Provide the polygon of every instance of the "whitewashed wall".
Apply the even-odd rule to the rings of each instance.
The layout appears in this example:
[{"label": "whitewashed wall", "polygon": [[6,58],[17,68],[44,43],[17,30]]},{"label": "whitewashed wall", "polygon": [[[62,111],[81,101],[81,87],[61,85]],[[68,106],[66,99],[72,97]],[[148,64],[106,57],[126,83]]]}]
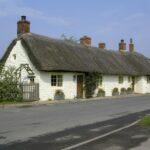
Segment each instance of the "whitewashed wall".
[{"label": "whitewashed wall", "polygon": [[[118,89],[120,93],[121,88],[126,88],[126,89],[130,87],[132,87],[131,84],[131,82],[128,82],[128,76],[124,76],[124,82],[120,84],[119,85],[118,76],[113,75],[113,76],[108,75],[104,75],[103,77],[103,81],[101,86],[97,87],[103,89],[105,91],[105,95],[108,96],[112,96],[112,92],[114,88],[118,88]],[[96,93],[98,90],[97,88],[97,90]]]},{"label": "whitewashed wall", "polygon": [[147,83],[147,77],[145,76],[141,76],[143,77],[137,77],[135,87],[135,93],[140,93],[145,94],[146,93],[150,93],[150,83]]},{"label": "whitewashed wall", "polygon": [[[32,64],[29,58],[26,53],[26,52],[23,47],[20,41],[17,41],[16,45],[15,45],[6,61],[5,66],[9,67],[11,66],[15,66],[13,67],[17,68],[21,65],[19,64],[29,64],[29,65],[32,69],[36,75],[35,82],[39,82],[40,78],[39,72],[38,71]],[[24,69],[21,73],[21,81],[24,82],[29,82],[29,80],[27,78],[27,73]],[[16,59],[14,59],[13,55],[15,54],[16,55]]]},{"label": "whitewashed wall", "polygon": [[[46,100],[50,99],[54,99],[54,97],[56,90],[61,90],[63,91],[65,95],[65,99],[74,99],[76,97],[77,93],[77,81],[75,80],[74,82],[73,77],[76,74],[74,73],[57,73],[59,72],[55,73],[56,72],[50,73],[46,73],[42,72],[41,74],[41,78],[40,87],[41,88],[40,92],[42,99]],[[51,86],[51,75],[59,75],[57,74],[62,75],[63,75],[63,85],[60,87],[55,86]]]}]

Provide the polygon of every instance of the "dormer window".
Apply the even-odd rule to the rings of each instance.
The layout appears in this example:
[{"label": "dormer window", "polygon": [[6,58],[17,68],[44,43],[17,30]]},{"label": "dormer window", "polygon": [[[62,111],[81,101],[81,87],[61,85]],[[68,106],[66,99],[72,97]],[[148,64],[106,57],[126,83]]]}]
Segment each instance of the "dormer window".
[{"label": "dormer window", "polygon": [[13,57],[15,61],[16,59],[16,54],[13,54]]}]

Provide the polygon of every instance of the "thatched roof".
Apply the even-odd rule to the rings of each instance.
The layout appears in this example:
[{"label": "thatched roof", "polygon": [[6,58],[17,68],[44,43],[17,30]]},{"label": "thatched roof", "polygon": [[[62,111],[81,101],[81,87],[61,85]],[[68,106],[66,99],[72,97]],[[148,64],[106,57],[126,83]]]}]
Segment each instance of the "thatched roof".
[{"label": "thatched roof", "polygon": [[[127,75],[150,75],[150,62],[148,58],[136,52],[129,52],[121,53],[118,51],[105,50],[94,47],[88,47],[78,44],[76,44],[62,40],[54,39],[39,35],[31,33],[21,35],[20,39],[31,61],[38,70],[45,71],[54,71],[77,72],[98,72],[103,74],[118,75],[116,74]],[[13,45],[15,44],[16,39],[10,45],[4,56],[2,57],[2,61],[5,61],[11,50]]]}]

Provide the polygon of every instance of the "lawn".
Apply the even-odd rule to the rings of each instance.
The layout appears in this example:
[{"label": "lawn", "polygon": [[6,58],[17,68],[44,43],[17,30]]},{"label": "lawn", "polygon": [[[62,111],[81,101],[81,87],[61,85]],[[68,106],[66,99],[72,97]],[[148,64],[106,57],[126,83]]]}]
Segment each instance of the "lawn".
[{"label": "lawn", "polygon": [[150,115],[148,116],[146,116],[142,119],[141,120],[139,123],[140,125],[145,126],[150,126]]}]

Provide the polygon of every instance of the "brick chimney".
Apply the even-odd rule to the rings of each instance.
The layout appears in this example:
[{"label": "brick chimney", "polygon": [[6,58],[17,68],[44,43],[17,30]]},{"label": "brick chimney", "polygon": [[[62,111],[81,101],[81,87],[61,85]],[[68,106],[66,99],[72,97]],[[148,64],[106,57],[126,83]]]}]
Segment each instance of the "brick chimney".
[{"label": "brick chimney", "polygon": [[30,22],[26,20],[26,16],[21,16],[21,21],[20,19],[17,23],[17,34],[18,36],[25,33],[29,33],[30,31]]},{"label": "brick chimney", "polygon": [[126,49],[126,44],[123,39],[122,39],[119,44],[119,50],[120,52],[124,52]]},{"label": "brick chimney", "polygon": [[106,44],[104,43],[99,43],[99,48],[102,49],[106,49]]},{"label": "brick chimney", "polygon": [[82,36],[84,37],[80,38],[80,44],[82,44],[86,46],[91,46],[91,38],[87,36]]},{"label": "brick chimney", "polygon": [[135,51],[134,46],[133,39],[132,38],[130,39],[129,50],[130,52],[134,52]]}]

